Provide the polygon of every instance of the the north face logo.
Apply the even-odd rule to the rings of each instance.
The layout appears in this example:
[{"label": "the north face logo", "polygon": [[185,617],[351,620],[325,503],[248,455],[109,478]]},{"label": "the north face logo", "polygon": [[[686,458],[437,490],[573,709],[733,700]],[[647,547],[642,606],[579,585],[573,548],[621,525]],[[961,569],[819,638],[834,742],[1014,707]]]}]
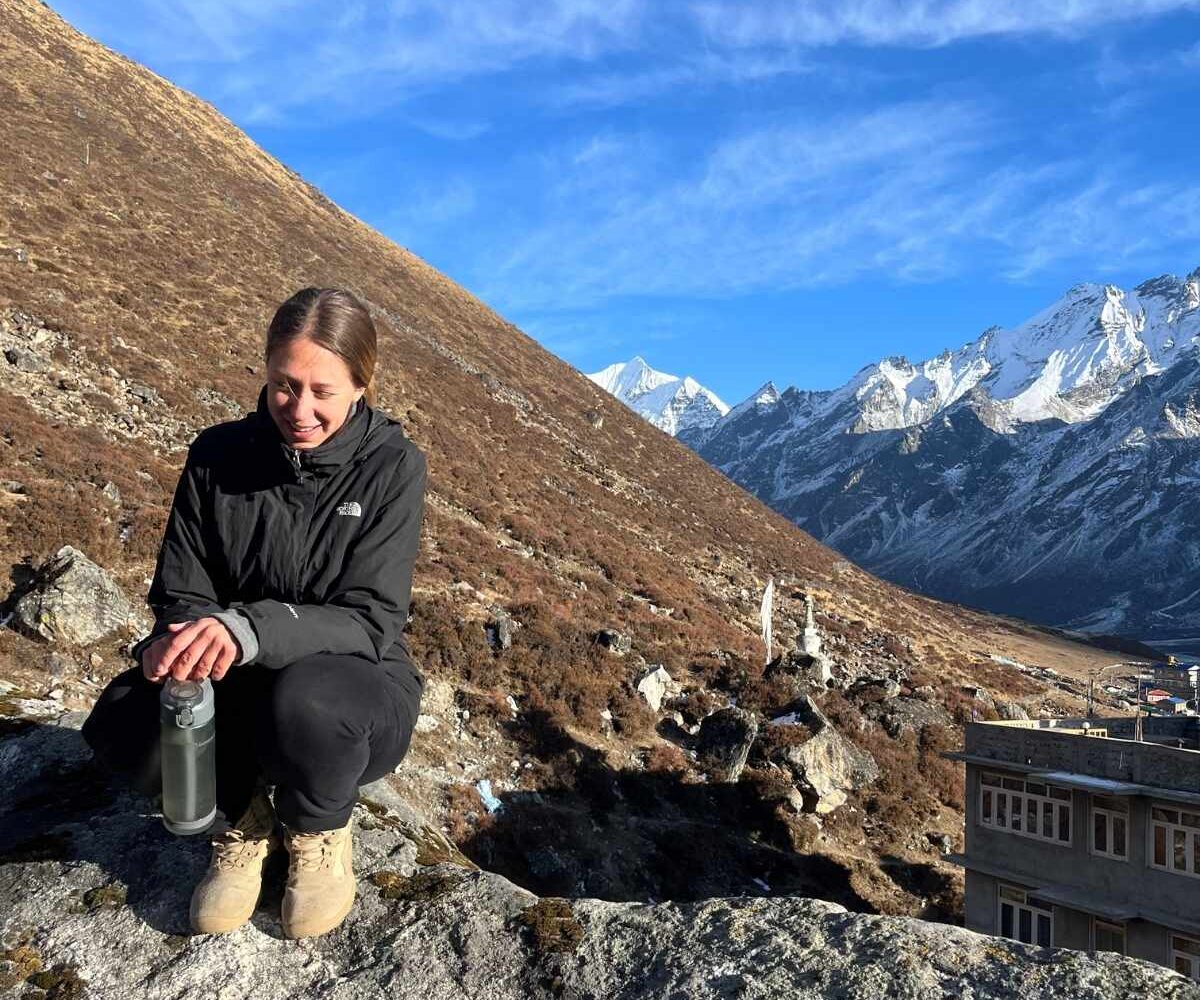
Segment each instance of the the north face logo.
[{"label": "the north face logo", "polygon": [[340,504],[336,509],[336,514],[346,516],[361,517],[362,513],[362,509],[359,502],[351,501]]}]

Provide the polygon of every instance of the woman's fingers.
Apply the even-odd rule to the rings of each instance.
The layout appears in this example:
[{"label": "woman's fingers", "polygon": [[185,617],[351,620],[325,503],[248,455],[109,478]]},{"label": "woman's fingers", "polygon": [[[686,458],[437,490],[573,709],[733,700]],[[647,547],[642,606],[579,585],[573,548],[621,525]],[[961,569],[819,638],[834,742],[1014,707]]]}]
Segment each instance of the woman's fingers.
[{"label": "woman's fingers", "polygon": [[194,664],[188,678],[194,681],[199,681],[210,675],[224,652],[223,646],[215,632],[211,637],[209,644],[203,653]]},{"label": "woman's fingers", "polygon": [[210,675],[212,681],[218,681],[222,679],[233,664],[237,654],[237,646],[231,639],[227,646],[223,649]]},{"label": "woman's fingers", "polygon": [[172,677],[178,681],[186,680],[190,677],[195,666],[200,662],[212,641],[212,634],[208,630],[198,629],[195,633],[189,644],[175,656],[171,663],[169,670]]},{"label": "woman's fingers", "polygon": [[[174,670],[177,660],[183,656],[202,633],[201,622],[178,623],[184,627],[176,629],[174,624],[168,626],[174,633],[167,643],[161,662],[161,668],[164,674],[169,672],[176,677]],[[186,661],[188,668],[195,662],[196,654],[192,653]]]},{"label": "woman's fingers", "polygon": [[142,665],[144,677],[156,683],[166,676],[167,670],[163,665],[163,658],[167,647],[171,640],[171,636],[161,636],[142,652]]}]

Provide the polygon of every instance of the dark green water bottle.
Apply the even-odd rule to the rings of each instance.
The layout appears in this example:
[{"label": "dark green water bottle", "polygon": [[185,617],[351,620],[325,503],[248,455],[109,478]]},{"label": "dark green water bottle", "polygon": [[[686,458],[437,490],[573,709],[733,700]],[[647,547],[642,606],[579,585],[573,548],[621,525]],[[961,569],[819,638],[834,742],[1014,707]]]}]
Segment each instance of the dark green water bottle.
[{"label": "dark green water bottle", "polygon": [[163,822],[167,829],[178,835],[192,835],[206,832],[215,819],[215,721],[213,688],[206,678],[198,682],[166,679],[160,699]]}]

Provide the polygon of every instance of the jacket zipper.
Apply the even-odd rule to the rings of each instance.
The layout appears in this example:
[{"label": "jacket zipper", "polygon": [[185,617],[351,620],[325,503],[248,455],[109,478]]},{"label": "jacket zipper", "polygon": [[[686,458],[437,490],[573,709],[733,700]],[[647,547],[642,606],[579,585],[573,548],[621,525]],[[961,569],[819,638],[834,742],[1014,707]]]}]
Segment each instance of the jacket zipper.
[{"label": "jacket zipper", "polygon": [[[292,600],[297,603],[301,603],[301,576],[304,547],[307,543],[307,529],[303,533],[298,530],[293,533],[294,550],[292,559],[293,573]],[[300,452],[296,449],[290,449],[290,455],[300,490],[300,500],[302,505],[306,503],[305,490],[305,477]]]},{"label": "jacket zipper", "polygon": [[[301,603],[303,598],[302,580],[306,561],[306,556],[310,549],[310,541],[309,536],[319,488],[319,479],[309,470],[305,476],[300,450],[290,449],[292,460],[302,492],[300,498],[307,508],[303,529],[295,533],[296,542],[295,553],[293,560],[294,570],[292,595],[295,603]],[[306,479],[312,481],[313,495],[309,505],[307,495]]]}]

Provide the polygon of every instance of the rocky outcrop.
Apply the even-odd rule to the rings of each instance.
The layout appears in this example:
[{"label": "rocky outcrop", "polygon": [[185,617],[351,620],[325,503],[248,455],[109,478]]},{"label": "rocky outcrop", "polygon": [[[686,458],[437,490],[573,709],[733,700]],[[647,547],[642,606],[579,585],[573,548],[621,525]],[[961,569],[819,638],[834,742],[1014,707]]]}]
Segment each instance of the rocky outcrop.
[{"label": "rocky outcrop", "polygon": [[61,548],[35,572],[25,591],[13,604],[14,624],[26,633],[48,641],[76,645],[90,645],[119,629],[138,625],[138,619],[128,599],[109,574],[80,551],[68,545]]},{"label": "rocky outcrop", "polygon": [[802,724],[813,734],[806,742],[787,748],[783,762],[791,772],[797,788],[803,793],[806,811],[826,815],[846,803],[849,792],[865,787],[878,779],[880,772],[877,764],[872,756],[841,735],[830,721],[809,698],[801,698],[788,721],[775,720],[774,725]]},{"label": "rocky outcrop", "polygon": [[758,731],[757,721],[752,714],[736,707],[728,707],[716,711],[704,718],[700,725],[696,743],[697,762],[717,780],[733,782],[738,780],[745,766],[752,746]]},{"label": "rocky outcrop", "polygon": [[156,1000],[185,996],[279,998],[513,998],[685,997],[703,1000],[735,996],[973,998],[1085,996],[1097,1000],[1144,996],[1197,999],[1200,991],[1167,969],[1111,955],[1036,949],[942,925],[850,913],[837,904],[798,897],[737,897],[654,905],[537,897],[501,877],[475,868],[406,806],[384,781],[368,787],[354,817],[358,899],[344,925],[324,937],[296,942],[282,939],[278,918],[282,872],[269,873],[263,902],[251,922],[230,935],[195,937],[187,929],[187,900],[208,859],[205,842],[168,835],[145,802],[111,787],[95,772],[75,726],[80,716],[65,716],[56,724],[7,721],[0,743],[0,828],[1,988],[15,996],[104,997]]}]

